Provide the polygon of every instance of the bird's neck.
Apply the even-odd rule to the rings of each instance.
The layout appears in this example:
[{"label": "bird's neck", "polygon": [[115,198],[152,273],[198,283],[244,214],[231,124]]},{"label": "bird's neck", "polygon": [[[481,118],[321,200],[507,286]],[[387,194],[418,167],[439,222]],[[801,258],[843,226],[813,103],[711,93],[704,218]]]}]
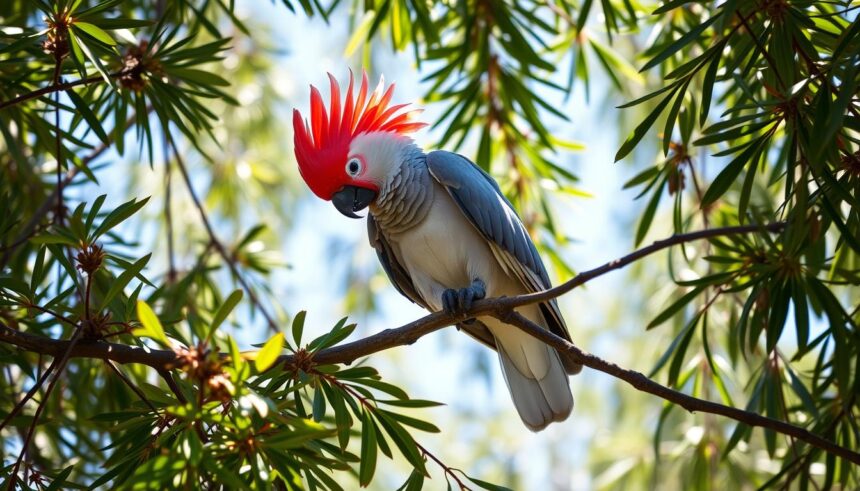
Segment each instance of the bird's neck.
[{"label": "bird's neck", "polygon": [[403,232],[419,224],[426,217],[433,199],[433,192],[432,179],[427,168],[425,155],[415,144],[408,144],[399,155],[399,166],[395,163],[393,172],[389,174],[386,180],[380,189],[378,197],[370,207],[370,211],[382,231],[389,235]]}]

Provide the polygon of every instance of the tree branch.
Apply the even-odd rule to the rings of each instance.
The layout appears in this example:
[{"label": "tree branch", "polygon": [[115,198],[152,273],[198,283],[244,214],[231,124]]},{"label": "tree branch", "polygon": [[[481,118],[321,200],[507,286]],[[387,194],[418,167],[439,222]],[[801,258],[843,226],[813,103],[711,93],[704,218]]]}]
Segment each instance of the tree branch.
[{"label": "tree branch", "polygon": [[[60,91],[64,91],[78,86],[91,84],[106,80],[101,75],[97,75],[84,79],[80,79],[72,82],[62,83],[54,83],[48,86],[26,93],[5,101],[0,102],[0,110],[20,103],[29,100],[48,94]],[[112,78],[117,78],[126,72],[120,71],[108,75]]]},{"label": "tree branch", "polygon": [[766,428],[797,438],[825,451],[860,465],[860,454],[816,435],[802,428],[783,421],[766,417],[756,413],[693,397],[655,382],[642,373],[620,367],[594,355],[581,350],[571,343],[534,323],[518,312],[511,311],[507,314],[496,314],[495,317],[518,328],[562,352],[569,354],[575,361],[595,370],[601,371],[626,382],[638,390],[652,394],[681,406],[691,412],[701,412],[721,415],[751,426]]},{"label": "tree branch", "polygon": [[[679,405],[688,410],[722,415],[748,425],[766,428],[797,438],[825,451],[860,465],[860,454],[816,435],[803,428],[758,414],[690,396],[655,382],[641,373],[624,368],[581,350],[574,345],[531,322],[513,309],[520,306],[553,299],[599,276],[623,267],[652,253],[681,243],[713,237],[762,231],[777,232],[785,228],[785,223],[779,222],[760,226],[754,225],[719,228],[672,236],[594,269],[583,272],[561,285],[545,291],[521,296],[495,298],[478,301],[470,311],[461,314],[433,313],[397,328],[386,330],[371,336],[323,350],[313,355],[313,362],[320,364],[350,363],[359,358],[394,347],[411,344],[424,335],[469,318],[481,315],[491,315],[515,326],[555,348],[570,355],[576,362],[625,381],[635,388]],[[167,350],[154,350],[118,344],[80,339],[70,350],[70,341],[56,340],[14,330],[0,323],[0,342],[15,345],[27,351],[57,356],[85,357],[148,365],[163,373],[179,366],[181,361],[175,352]],[[294,355],[281,355],[277,362],[282,366],[291,366],[295,361]]]},{"label": "tree branch", "polygon": [[[397,328],[388,329],[367,337],[328,348],[314,354],[314,362],[321,364],[350,363],[359,358],[394,347],[412,344],[424,335],[473,317],[507,312],[516,307],[556,298],[597,277],[625,266],[655,252],[683,243],[708,238],[762,231],[777,232],[785,227],[784,221],[763,225],[752,225],[718,228],[677,235],[659,241],[596,268],[582,272],[567,282],[545,291],[520,296],[491,298],[476,301],[471,310],[460,314],[432,313]],[[109,359],[123,364],[132,363],[148,365],[158,370],[170,370],[179,365],[179,359],[173,351],[147,349],[121,344],[81,339],[70,356],[75,357]],[[0,323],[0,342],[15,345],[27,351],[57,356],[63,354],[68,342],[22,332],[10,328]],[[281,364],[291,364],[294,360],[293,355],[283,355],[277,361]]]}]

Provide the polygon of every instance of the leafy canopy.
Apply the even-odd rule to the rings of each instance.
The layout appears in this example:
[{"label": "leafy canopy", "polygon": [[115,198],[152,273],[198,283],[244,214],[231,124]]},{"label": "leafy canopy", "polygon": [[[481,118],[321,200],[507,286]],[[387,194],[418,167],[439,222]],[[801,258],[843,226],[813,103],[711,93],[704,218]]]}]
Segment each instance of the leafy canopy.
[{"label": "leafy canopy", "polygon": [[[234,1],[6,0],[0,6],[0,356],[0,459],[0,476],[11,489],[78,487],[183,487],[343,489],[372,483],[380,453],[407,463],[402,489],[420,489],[434,467],[452,485],[500,489],[445,463],[415,439],[414,432],[439,432],[427,409],[438,404],[410,397],[368,365],[317,364],[314,355],[342,343],[356,328],[344,319],[321,336],[303,343],[305,313],[284,313],[267,282],[280,265],[273,255],[275,233],[262,224],[289,229],[294,217],[282,213],[298,188],[283,164],[283,128],[268,75],[275,65],[265,32],[239,16]],[[434,126],[440,147],[463,152],[497,177],[561,279],[574,273],[563,254],[570,241],[556,211],[558,194],[585,196],[563,155],[583,147],[552,134],[574,116],[557,103],[579,89],[590,99],[597,83],[631,125],[614,158],[638,173],[622,186],[636,190],[643,210],[630,238],[637,246],[665,223],[676,233],[749,223],[786,222],[783,232],[725,236],[674,249],[658,276],[675,284],[672,298],[640,326],[645,336],[667,336],[649,374],[676,389],[798,425],[847,449],[860,448],[860,349],[858,292],[860,261],[860,104],[856,98],[860,49],[858,6],[848,1],[761,0],[749,1],[460,1],[369,0],[357,3],[284,0],[281,8],[308,18],[351,15],[353,28],[344,50],[371,68],[372,54],[382,49],[410,52],[422,77],[426,104],[444,108]],[[626,456],[595,446],[589,464],[603,487],[642,486],[673,477],[703,490],[715,482],[778,487],[852,488],[860,485],[858,467],[797,440],[702,415],[687,415],[666,404],[645,457],[620,472],[615,464]],[[241,352],[228,324],[261,324],[272,332],[256,350]],[[165,180],[124,190],[111,185],[118,172],[133,175],[147,165]],[[109,342],[127,350],[112,361],[85,352]],[[211,183],[203,200],[198,196],[189,168]],[[353,287],[350,307],[374,308],[373,294],[361,300]],[[173,203],[184,187],[190,218]],[[248,104],[238,86],[260,91]],[[139,233],[143,226],[155,231],[153,244]],[[218,237],[227,225],[236,241]]]}]

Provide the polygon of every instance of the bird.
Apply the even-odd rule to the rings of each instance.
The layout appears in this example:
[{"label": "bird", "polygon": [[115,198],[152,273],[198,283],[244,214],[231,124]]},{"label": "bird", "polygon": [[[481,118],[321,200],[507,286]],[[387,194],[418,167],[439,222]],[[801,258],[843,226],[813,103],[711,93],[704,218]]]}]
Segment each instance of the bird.
[{"label": "bird", "polygon": [[[342,100],[338,80],[329,72],[330,98],[327,108],[318,89],[311,84],[309,120],[297,109],[293,109],[294,151],[300,174],[314,195],[331,202],[341,214],[354,219],[363,218],[357,212],[367,209],[366,221],[369,241],[390,281],[399,293],[429,311],[455,313],[468,311],[477,299],[541,292],[552,286],[542,259],[515,209],[491,176],[463,155],[443,150],[423,151],[410,135],[427,124],[413,119],[420,109],[408,108],[410,104],[391,104],[395,84],[385,87],[384,77],[370,94],[365,70],[356,93],[354,74],[350,70],[348,87]],[[485,315],[456,324],[460,329],[498,353],[501,369],[515,408],[526,427],[537,432],[568,417],[575,406],[568,378],[581,370],[582,366],[525,332],[494,317]],[[567,340],[572,340],[555,299],[520,307],[515,310],[538,325]]]}]

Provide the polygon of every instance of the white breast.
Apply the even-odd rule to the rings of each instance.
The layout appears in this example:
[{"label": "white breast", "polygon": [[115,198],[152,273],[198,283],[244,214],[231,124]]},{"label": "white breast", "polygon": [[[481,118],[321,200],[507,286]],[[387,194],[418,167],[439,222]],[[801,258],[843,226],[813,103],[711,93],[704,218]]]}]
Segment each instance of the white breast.
[{"label": "white breast", "polygon": [[[528,293],[527,288],[518,280],[506,273],[489,243],[470,222],[444,188],[435,183],[434,200],[426,218],[409,230],[389,236],[389,240],[399,261],[407,270],[417,291],[432,310],[437,311],[442,310],[441,297],[445,289],[468,287],[474,279],[481,279],[485,284],[487,297],[512,296]],[[489,328],[519,371],[533,378],[543,378],[549,369],[546,345],[525,333],[490,317],[481,317],[482,322]],[[545,322],[536,304],[516,309],[522,314],[542,326]]]},{"label": "white breast", "polygon": [[487,287],[487,297],[517,294],[519,289],[505,273],[492,252],[488,243],[463,214],[444,188],[435,183],[434,201],[426,218],[412,229],[388,237],[400,262],[408,271],[419,294],[433,310],[441,310],[441,294],[445,289],[468,287],[474,279],[482,279]]}]

